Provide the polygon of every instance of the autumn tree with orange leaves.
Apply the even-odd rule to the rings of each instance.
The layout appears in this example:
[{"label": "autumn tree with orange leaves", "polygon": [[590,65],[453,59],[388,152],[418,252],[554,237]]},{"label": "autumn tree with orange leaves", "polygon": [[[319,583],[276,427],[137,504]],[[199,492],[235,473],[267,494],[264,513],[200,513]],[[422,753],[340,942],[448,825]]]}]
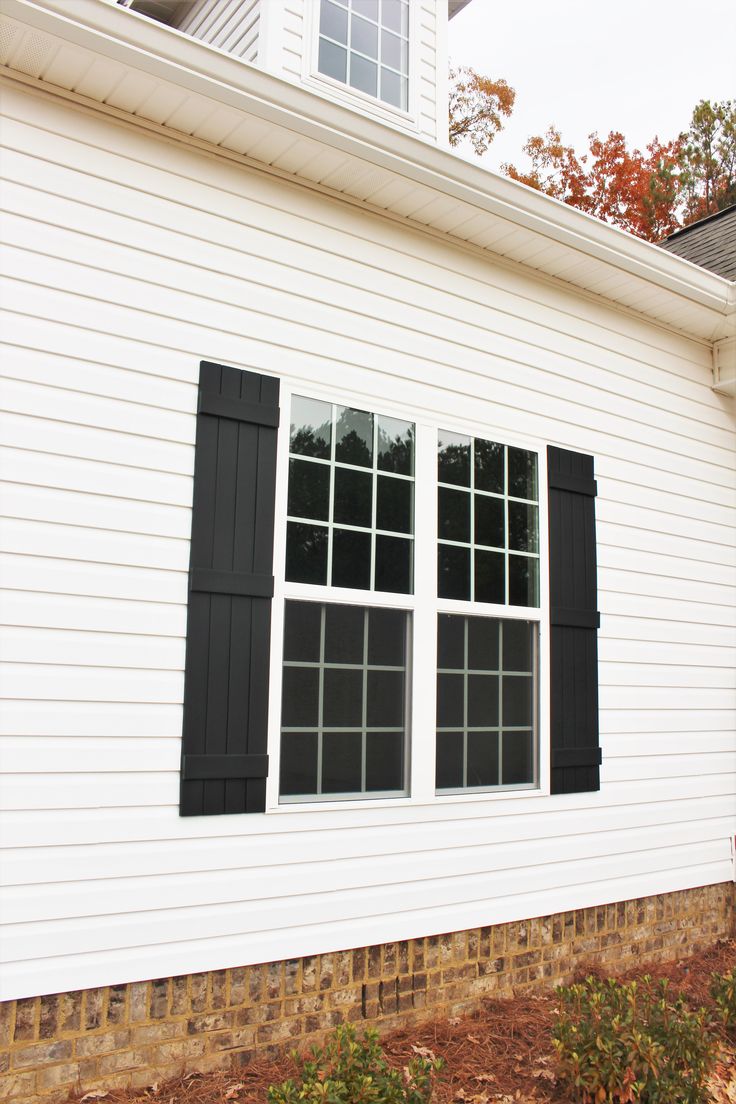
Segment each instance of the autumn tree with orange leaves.
[{"label": "autumn tree with orange leaves", "polygon": [[622,133],[611,132],[604,140],[592,133],[587,152],[579,157],[573,147],[564,145],[558,130],[551,126],[544,136],[530,138],[523,148],[531,162],[531,170],[524,173],[511,164],[504,164],[501,170],[511,177],[592,215],[648,240],[659,240],[679,227],[678,208],[681,187],[680,174],[681,139],[663,144],[655,137],[644,152],[629,148]]},{"label": "autumn tree with orange leaves", "polygon": [[515,90],[503,79],[494,79],[480,75],[470,67],[450,68],[449,125],[449,137],[451,146],[456,146],[464,140],[470,141],[476,153],[483,154],[503,125],[503,117],[510,117],[515,101]]}]

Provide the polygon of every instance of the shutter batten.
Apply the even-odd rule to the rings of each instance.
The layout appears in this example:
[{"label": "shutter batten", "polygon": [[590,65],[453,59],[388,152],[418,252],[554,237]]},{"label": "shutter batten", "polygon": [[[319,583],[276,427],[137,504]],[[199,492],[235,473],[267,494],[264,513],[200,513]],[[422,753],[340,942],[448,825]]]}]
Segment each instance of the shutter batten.
[{"label": "shutter batten", "polygon": [[201,362],[196,436],[183,727],[180,814],[205,815],[264,811],[268,764],[267,735],[271,605],[273,590],[273,544],[279,381],[270,377],[207,362]]},{"label": "shutter batten", "polygon": [[594,791],[600,788],[599,766],[601,761],[599,741],[597,631],[600,621],[597,605],[597,584],[594,457],[549,446],[548,452],[550,617],[550,663],[551,793],[568,793]]}]

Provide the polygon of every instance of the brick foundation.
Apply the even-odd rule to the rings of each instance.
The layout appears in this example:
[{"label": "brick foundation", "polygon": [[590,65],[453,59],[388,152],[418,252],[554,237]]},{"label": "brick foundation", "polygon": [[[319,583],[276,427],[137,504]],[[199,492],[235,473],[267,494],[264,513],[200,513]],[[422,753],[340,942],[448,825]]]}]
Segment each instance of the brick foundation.
[{"label": "brick foundation", "polygon": [[138,1087],[191,1070],[203,1070],[245,1062],[253,1052],[304,1043],[343,1021],[391,1026],[408,1020],[467,1012],[484,997],[567,980],[581,963],[596,963],[614,971],[636,963],[681,957],[734,934],[735,885],[723,884],[456,933],[298,959],[0,1003],[0,1100],[37,1104],[55,1104],[76,1091],[129,1086]]}]

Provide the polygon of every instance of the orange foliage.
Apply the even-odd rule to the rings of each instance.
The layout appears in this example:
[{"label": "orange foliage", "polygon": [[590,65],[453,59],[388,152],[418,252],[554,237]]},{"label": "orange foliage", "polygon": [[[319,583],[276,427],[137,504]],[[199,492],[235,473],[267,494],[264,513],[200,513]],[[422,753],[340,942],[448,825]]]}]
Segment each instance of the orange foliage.
[{"label": "orange foliage", "polygon": [[662,144],[656,137],[643,153],[637,149],[628,150],[625,137],[620,132],[611,132],[605,140],[590,134],[588,152],[579,157],[573,147],[564,145],[559,131],[551,126],[545,135],[530,138],[523,149],[532,162],[532,169],[525,174],[509,163],[501,167],[511,177],[592,215],[648,240],[656,241],[679,227],[677,208],[680,196],[680,140]]},{"label": "orange foliage", "polygon": [[503,79],[492,79],[479,74],[469,67],[450,68],[449,121],[449,136],[451,145],[455,146],[465,139],[469,140],[477,154],[484,153],[503,124],[502,118],[511,116],[515,100],[515,90]]}]

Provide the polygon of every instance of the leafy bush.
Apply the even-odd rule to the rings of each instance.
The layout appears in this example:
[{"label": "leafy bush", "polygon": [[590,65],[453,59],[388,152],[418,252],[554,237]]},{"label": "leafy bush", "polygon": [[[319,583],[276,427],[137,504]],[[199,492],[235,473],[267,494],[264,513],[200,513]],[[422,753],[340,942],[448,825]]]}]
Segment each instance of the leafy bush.
[{"label": "leafy bush", "polygon": [[558,1019],[553,1029],[553,1041],[558,1059],[560,1078],[577,1092],[584,1104],[698,1104],[704,1100],[704,1083],[716,1056],[717,1044],[708,1031],[708,1015],[704,1009],[689,1011],[681,997],[670,998],[667,981],[654,982],[646,975],[640,982],[622,983],[612,979],[587,978],[584,983],[557,990],[561,1004]]},{"label": "leafy bush", "polygon": [[715,972],[712,976],[712,983],[710,989],[710,993],[717,1006],[719,1019],[729,1028],[736,1028],[736,966],[729,973],[722,975]]},{"label": "leafy bush", "polygon": [[268,1104],[429,1104],[432,1098],[434,1075],[443,1064],[441,1059],[415,1058],[402,1073],[389,1067],[375,1030],[369,1029],[361,1039],[357,1039],[355,1029],[350,1025],[338,1026],[323,1048],[312,1047],[312,1059],[301,1062],[301,1083],[290,1080],[268,1089]]}]

